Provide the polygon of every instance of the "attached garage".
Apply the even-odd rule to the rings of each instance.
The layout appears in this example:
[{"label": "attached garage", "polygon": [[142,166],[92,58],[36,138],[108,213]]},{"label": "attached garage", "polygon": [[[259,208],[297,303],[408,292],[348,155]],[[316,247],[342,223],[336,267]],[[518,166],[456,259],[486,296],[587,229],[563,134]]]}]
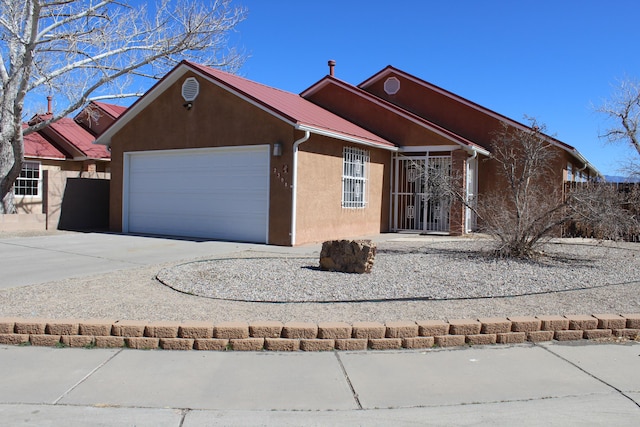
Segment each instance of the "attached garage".
[{"label": "attached garage", "polygon": [[269,214],[269,168],[270,154],[269,145],[129,152],[124,153],[123,208],[123,231],[128,232],[264,243],[268,243]]}]

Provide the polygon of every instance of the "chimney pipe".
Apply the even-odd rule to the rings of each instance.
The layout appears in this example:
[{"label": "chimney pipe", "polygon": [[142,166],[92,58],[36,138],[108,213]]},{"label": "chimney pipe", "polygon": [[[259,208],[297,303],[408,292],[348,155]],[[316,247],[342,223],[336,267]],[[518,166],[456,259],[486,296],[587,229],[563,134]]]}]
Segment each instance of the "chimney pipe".
[{"label": "chimney pipe", "polygon": [[47,96],[47,113],[45,114],[52,114],[52,99],[53,99],[51,95]]},{"label": "chimney pipe", "polygon": [[336,61],[334,60],[330,60],[328,61],[329,71],[329,75],[333,77],[334,75],[334,70],[336,63]]}]

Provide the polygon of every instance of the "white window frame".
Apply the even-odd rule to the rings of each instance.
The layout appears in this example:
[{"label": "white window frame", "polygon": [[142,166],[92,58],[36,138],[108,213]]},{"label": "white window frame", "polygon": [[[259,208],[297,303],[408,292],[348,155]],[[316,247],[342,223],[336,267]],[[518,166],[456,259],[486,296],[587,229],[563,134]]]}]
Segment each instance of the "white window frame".
[{"label": "white window frame", "polygon": [[[22,169],[18,178],[14,184],[13,191],[15,197],[29,198],[38,198],[42,197],[42,166],[39,161],[24,161],[22,165]],[[19,194],[18,191],[20,188],[31,189],[36,189],[36,194]],[[37,170],[37,177],[29,176],[29,172],[33,172]],[[35,188],[34,184],[21,186],[21,181],[25,183],[36,183]]]},{"label": "white window frame", "polygon": [[345,146],[343,149],[343,163],[342,186],[342,207],[348,209],[361,209],[366,207],[368,202],[368,188],[370,155],[369,151],[358,148]]}]

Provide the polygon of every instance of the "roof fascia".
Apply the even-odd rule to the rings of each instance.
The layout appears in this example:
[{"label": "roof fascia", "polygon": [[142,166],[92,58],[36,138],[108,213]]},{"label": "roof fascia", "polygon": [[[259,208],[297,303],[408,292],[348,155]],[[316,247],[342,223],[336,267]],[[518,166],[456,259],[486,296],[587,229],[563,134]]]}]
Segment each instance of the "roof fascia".
[{"label": "roof fascia", "polygon": [[112,136],[124,127],[127,123],[161,94],[165,90],[187,72],[191,67],[187,68],[186,63],[180,63],[170,72],[161,79],[118,118],[94,141],[94,143],[108,146],[110,145]]},{"label": "roof fascia", "polygon": [[273,109],[267,107],[253,98],[240,91],[236,90],[213,76],[185,61],[183,61],[157,83],[118,118],[96,139],[95,143],[110,146],[112,136],[116,133],[143,109],[145,108],[165,90],[176,82],[189,71],[222,88],[266,112],[274,116],[292,126],[296,125],[295,121],[288,117],[278,113]]},{"label": "roof fascia", "polygon": [[451,136],[449,132],[439,127],[412,113],[392,104],[369,93],[358,87],[356,87],[340,80],[327,76],[303,92],[301,96],[308,96],[313,94],[332,83],[336,84],[345,89],[362,98],[367,98],[367,100],[412,122],[441,136],[468,151],[476,151],[484,155],[490,155],[487,150],[474,144],[470,141],[467,143],[462,142]]},{"label": "roof fascia", "polygon": [[[432,84],[392,66],[389,65],[357,86],[359,89],[383,78],[390,73],[398,74],[407,79],[415,83],[435,91],[438,93],[453,99],[463,104],[490,116],[498,120],[505,122],[518,129],[526,131],[531,129],[529,126],[482,106],[474,102],[455,94],[440,87]],[[545,135],[548,141],[553,145],[569,153],[586,165],[597,174],[602,176],[600,172],[574,147],[548,135]]]},{"label": "roof fascia", "polygon": [[38,160],[45,160],[58,161],[62,161],[67,160],[66,158],[56,157],[41,156],[33,155],[26,155],[25,153],[25,160],[31,160],[29,159]]},{"label": "roof fascia", "polygon": [[462,149],[462,147],[458,145],[437,145],[435,146],[407,146],[400,148],[399,152],[403,153],[426,152],[437,152],[454,151]]},{"label": "roof fascia", "polygon": [[396,149],[363,139],[354,137],[331,131],[297,123],[294,119],[282,114],[258,101],[243,92],[235,89],[199,68],[193,66],[187,62],[184,62],[179,65],[152,88],[135,103],[108,128],[97,138],[95,143],[106,145],[110,145],[112,136],[118,131],[140,111],[147,106],[165,90],[181,78],[187,71],[191,71],[197,75],[207,80],[247,102],[279,119],[297,129],[303,130],[307,130],[315,134],[329,136],[334,138],[364,145],[368,145],[391,150]]},{"label": "roof fascia", "polygon": [[340,133],[327,130],[306,125],[296,125],[295,128],[302,131],[308,131],[313,134],[325,136],[361,145],[377,148],[383,149],[389,151],[398,151],[398,147],[381,144],[377,142],[351,136]]}]

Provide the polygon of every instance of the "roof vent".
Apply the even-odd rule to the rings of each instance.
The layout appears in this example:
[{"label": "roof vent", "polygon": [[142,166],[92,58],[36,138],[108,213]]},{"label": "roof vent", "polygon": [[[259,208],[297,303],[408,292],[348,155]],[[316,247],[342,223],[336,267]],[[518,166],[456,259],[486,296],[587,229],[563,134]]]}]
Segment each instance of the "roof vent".
[{"label": "roof vent", "polygon": [[384,91],[389,95],[393,95],[397,93],[399,91],[400,87],[400,81],[395,77],[389,77],[384,83]]},{"label": "roof vent", "polygon": [[190,102],[195,100],[199,93],[199,84],[197,80],[193,77],[188,77],[184,82],[182,86],[182,95],[185,101]]}]

